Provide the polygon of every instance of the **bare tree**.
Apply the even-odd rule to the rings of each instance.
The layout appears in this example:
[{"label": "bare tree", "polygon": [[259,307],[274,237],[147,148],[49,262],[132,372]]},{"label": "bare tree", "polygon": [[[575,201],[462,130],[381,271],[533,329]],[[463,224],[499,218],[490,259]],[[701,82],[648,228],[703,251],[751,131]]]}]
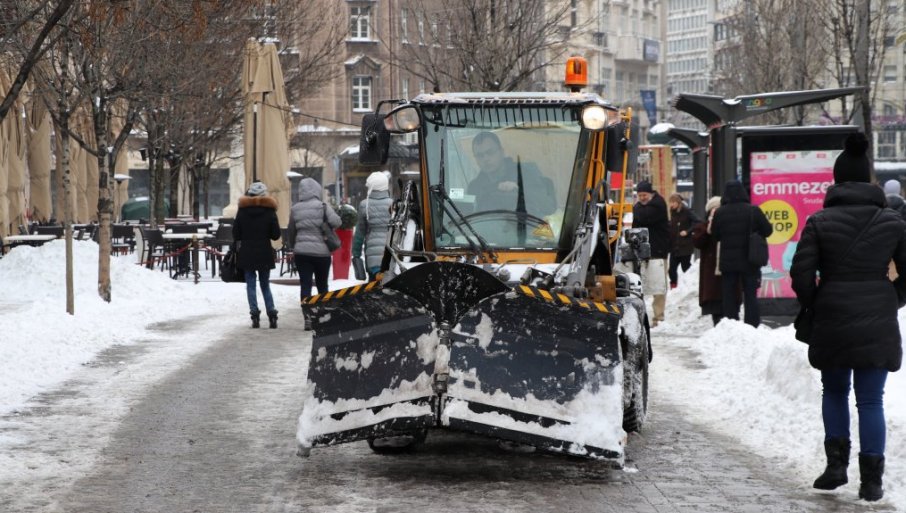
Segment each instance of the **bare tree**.
[{"label": "bare tree", "polygon": [[877,2],[873,9],[869,0],[829,0],[821,3],[821,14],[826,35],[825,43],[826,51],[830,57],[827,61],[827,73],[839,87],[862,86],[863,90],[858,94],[852,111],[843,103],[842,122],[854,121],[862,125],[866,134],[872,134],[872,108],[878,91],[871,86],[880,78],[884,63],[888,42],[892,43],[895,33],[895,14],[882,2]]},{"label": "bare tree", "polygon": [[466,90],[505,91],[530,89],[533,77],[549,63],[556,60],[566,50],[562,43],[570,28],[570,2],[554,2],[542,0],[463,0],[455,3],[413,2],[408,3],[407,34],[401,34],[400,53],[396,65],[431,83],[434,89],[443,90],[461,89]]},{"label": "bare tree", "polygon": [[[823,77],[827,50],[824,46],[825,34],[820,6],[824,0],[750,0],[740,4],[740,11],[724,20],[725,27],[732,36],[729,44],[720,49],[716,64],[717,88],[719,93],[729,97],[745,94],[780,91],[802,90],[816,87]],[[804,108],[773,111],[762,116],[764,121],[774,124],[793,122],[803,125],[808,111]]]},{"label": "bare tree", "polygon": [[[44,0],[39,2],[13,2],[0,5],[0,19],[9,21],[0,25],[0,42],[24,39],[32,39],[27,51],[21,54],[16,77],[0,104],[0,121],[3,120],[24,86],[33,69],[53,42],[47,39],[73,5],[73,0],[61,0],[54,2]],[[0,44],[0,52],[8,45]],[[31,35],[39,25],[40,27],[32,38]]]}]

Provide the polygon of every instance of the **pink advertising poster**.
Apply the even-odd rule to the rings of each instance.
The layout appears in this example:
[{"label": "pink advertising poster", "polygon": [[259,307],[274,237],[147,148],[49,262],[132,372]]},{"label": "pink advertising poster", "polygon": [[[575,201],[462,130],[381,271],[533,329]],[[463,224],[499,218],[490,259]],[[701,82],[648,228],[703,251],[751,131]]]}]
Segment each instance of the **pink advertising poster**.
[{"label": "pink advertising poster", "polygon": [[833,182],[833,164],[840,150],[814,150],[810,151],[783,151],[755,152],[751,153],[750,172],[751,200],[753,205],[759,206],[773,226],[773,234],[768,238],[769,252],[769,264],[762,269],[762,285],[759,291],[759,298],[795,298],[789,276],[789,271],[798,242],[808,216],[821,209],[827,189]]}]

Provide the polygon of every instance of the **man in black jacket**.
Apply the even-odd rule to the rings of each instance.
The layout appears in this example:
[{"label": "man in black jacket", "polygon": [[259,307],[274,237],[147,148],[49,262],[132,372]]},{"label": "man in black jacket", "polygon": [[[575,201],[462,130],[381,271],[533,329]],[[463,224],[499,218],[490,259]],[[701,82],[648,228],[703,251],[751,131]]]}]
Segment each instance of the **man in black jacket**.
[{"label": "man in black jacket", "polygon": [[761,268],[748,263],[750,233],[755,232],[766,238],[772,234],[773,228],[760,208],[750,204],[749,196],[741,182],[733,180],[726,184],[720,207],[716,211],[709,230],[713,236],[719,243],[719,268],[722,276],[723,312],[726,318],[739,320],[739,304],[737,300],[736,289],[741,281],[745,307],[744,322],[756,327],[761,323],[756,290],[760,287]]},{"label": "man in black jacket", "polygon": [[670,247],[669,227],[666,202],[653,188],[649,181],[640,181],[637,187],[637,194],[638,200],[633,207],[633,228],[647,228],[649,232],[649,240],[651,251],[651,259],[642,263],[640,270],[644,293],[653,295],[653,314],[652,327],[664,320],[667,285],[667,270],[666,261]]}]

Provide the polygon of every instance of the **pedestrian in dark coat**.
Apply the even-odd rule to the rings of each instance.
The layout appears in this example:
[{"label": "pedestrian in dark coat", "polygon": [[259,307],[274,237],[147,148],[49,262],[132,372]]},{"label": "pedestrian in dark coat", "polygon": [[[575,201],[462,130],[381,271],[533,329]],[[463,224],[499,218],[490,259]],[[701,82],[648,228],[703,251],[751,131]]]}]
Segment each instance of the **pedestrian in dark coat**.
[{"label": "pedestrian in dark coat", "polygon": [[320,184],[312,178],[303,178],[298,185],[298,202],[291,207],[288,228],[288,238],[293,248],[296,267],[299,273],[302,299],[311,295],[314,274],[314,282],[320,294],[328,293],[328,280],[331,263],[331,254],[324,240],[322,225],[325,221],[331,229],[339,228],[341,220],[338,214],[322,200],[322,189]]},{"label": "pedestrian in dark coat", "polygon": [[238,267],[244,270],[247,289],[247,295],[253,329],[260,327],[260,312],[257,301],[256,281],[260,283],[260,287],[264,300],[270,328],[277,328],[278,315],[269,285],[270,270],[275,268],[275,260],[274,251],[270,241],[279,239],[281,234],[277,216],[277,203],[274,198],[267,196],[267,186],[261,182],[253,182],[249,188],[246,195],[239,198],[238,209],[232,229],[233,238],[238,244]]},{"label": "pedestrian in dark coat", "polygon": [[683,272],[687,271],[691,264],[691,259],[695,249],[692,238],[693,227],[701,222],[685,203],[682,196],[676,192],[668,198],[668,205],[670,209],[669,228],[670,247],[669,256],[669,267],[668,272],[671,288],[676,288],[678,280],[678,267],[682,268]]},{"label": "pedestrian in dark coat", "polygon": [[703,315],[710,315],[715,326],[722,317],[722,276],[716,272],[717,256],[717,242],[708,231],[708,226],[713,218],[714,213],[720,205],[720,196],[715,196],[708,200],[705,207],[707,218],[706,222],[695,225],[692,230],[692,239],[694,246],[700,250],[699,257],[699,302]]},{"label": "pedestrian in dark coat", "polygon": [[[896,311],[906,303],[906,222],[893,210],[887,208],[883,190],[870,183],[870,165],[866,153],[868,142],[860,133],[847,138],[845,151],[837,158],[834,168],[834,185],[828,189],[823,208],[808,218],[794,256],[790,272],[793,287],[801,306],[812,311],[812,320],[808,354],[811,365],[821,371],[823,387],[822,410],[828,466],[813,486],[820,489],[833,489],[847,482],[847,468],[850,450],[849,393],[851,382],[855,391],[860,439],[859,463],[861,478],[859,497],[871,501],[881,499],[886,434],[883,407],[883,394],[887,373],[899,370],[902,360],[902,346]],[[892,259],[900,276],[893,283],[887,278],[888,264]]]},{"label": "pedestrian in dark coat", "polygon": [[644,293],[653,296],[653,310],[652,327],[664,320],[667,285],[667,268],[666,261],[670,247],[669,225],[666,202],[658,192],[653,190],[652,184],[647,181],[640,181],[636,189],[638,200],[633,207],[633,228],[647,228],[649,233],[649,241],[651,253],[651,258],[641,263],[640,270]]},{"label": "pedestrian in dark coat", "polygon": [[734,291],[741,282],[744,299],[744,322],[756,327],[761,323],[756,290],[760,287],[761,268],[748,263],[749,235],[754,232],[766,237],[771,235],[773,228],[760,208],[750,204],[749,196],[741,182],[733,180],[727,183],[721,201],[721,205],[715,213],[710,226],[711,233],[720,244],[719,267],[722,277],[723,314],[726,318],[739,320],[739,304]]}]

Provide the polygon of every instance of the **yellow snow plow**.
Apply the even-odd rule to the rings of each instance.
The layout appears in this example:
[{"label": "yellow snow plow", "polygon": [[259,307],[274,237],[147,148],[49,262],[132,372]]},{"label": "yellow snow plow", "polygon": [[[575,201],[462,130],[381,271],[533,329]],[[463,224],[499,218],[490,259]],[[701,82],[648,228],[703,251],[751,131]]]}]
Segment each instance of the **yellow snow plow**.
[{"label": "yellow snow plow", "polygon": [[312,321],[313,339],[304,406],[299,420],[298,441],[302,455],[313,448],[366,439],[377,453],[413,448],[433,428],[461,430],[552,451],[623,463],[626,432],[640,429],[646,416],[648,366],[651,356],[647,317],[637,276],[614,272],[626,203],[621,179],[635,166],[629,134],[632,112],[618,110],[596,95],[580,93],[494,93],[423,94],[411,100],[391,102],[391,110],[367,115],[362,128],[360,162],[377,165],[386,161],[390,134],[418,133],[421,166],[419,176],[399,184],[380,280],[303,299],[303,308]]}]

